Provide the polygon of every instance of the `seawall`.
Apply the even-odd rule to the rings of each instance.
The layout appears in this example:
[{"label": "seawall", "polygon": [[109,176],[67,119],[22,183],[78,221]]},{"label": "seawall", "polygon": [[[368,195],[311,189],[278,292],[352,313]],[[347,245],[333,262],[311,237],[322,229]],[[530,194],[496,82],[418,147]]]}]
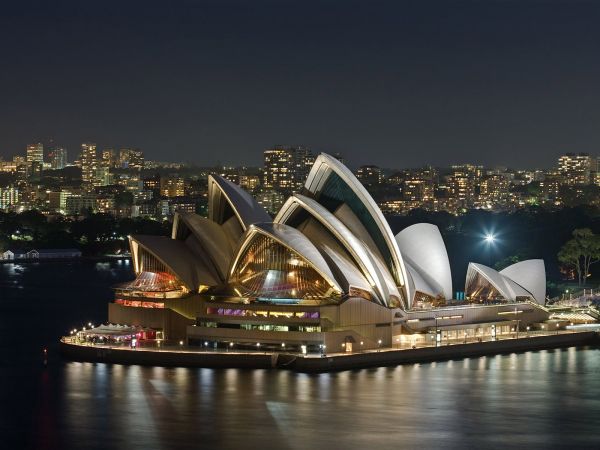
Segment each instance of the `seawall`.
[{"label": "seawall", "polygon": [[540,336],[443,346],[401,350],[386,349],[347,354],[336,354],[323,357],[281,353],[179,351],[114,348],[76,344],[61,340],[60,349],[63,356],[69,359],[82,361],[153,366],[265,369],[274,368],[309,373],[327,372],[413,363],[427,362],[519,352],[566,347],[597,344],[600,340],[598,333],[592,331]]},{"label": "seawall", "polygon": [[598,343],[598,334],[594,332],[579,332],[571,334],[548,335],[525,338],[462,344],[406,350],[370,352],[356,354],[338,355],[316,358],[297,358],[288,360],[290,368],[299,372],[323,372],[414,363],[440,361],[470,357],[476,357],[519,352],[593,344]]},{"label": "seawall", "polygon": [[121,364],[155,366],[178,367],[232,368],[246,368],[251,369],[272,368],[276,359],[269,353],[219,353],[192,351],[188,352],[182,351],[152,350],[136,350],[74,344],[62,341],[59,343],[61,354],[66,358],[79,361],[98,362]]}]

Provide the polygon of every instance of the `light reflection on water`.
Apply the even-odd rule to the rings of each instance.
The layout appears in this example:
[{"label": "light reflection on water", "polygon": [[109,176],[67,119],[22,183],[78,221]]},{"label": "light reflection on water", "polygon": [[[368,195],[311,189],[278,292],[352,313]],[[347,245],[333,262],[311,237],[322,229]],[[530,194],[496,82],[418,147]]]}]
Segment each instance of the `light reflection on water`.
[{"label": "light reflection on water", "polygon": [[[209,449],[215,446],[254,448],[424,448],[469,446],[474,447],[509,445],[531,448],[550,448],[568,440],[574,446],[593,446],[600,437],[596,426],[600,413],[600,349],[563,349],[490,357],[313,375],[264,370],[219,370],[126,366],[67,362],[56,368],[65,380],[53,406],[63,448],[133,448],[186,448],[196,443]],[[45,429],[35,427],[34,434],[43,435]]]}]

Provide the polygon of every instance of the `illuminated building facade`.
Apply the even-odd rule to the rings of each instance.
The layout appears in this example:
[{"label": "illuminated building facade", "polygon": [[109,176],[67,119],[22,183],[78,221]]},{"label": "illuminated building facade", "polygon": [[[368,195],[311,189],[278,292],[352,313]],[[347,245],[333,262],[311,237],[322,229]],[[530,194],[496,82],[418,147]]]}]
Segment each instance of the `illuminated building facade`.
[{"label": "illuminated building facade", "polygon": [[169,197],[177,197],[185,195],[185,181],[183,178],[175,176],[170,176],[168,177],[162,177],[160,181],[160,192],[162,196]]},{"label": "illuminated building facade", "polygon": [[81,156],[80,158],[82,174],[82,182],[84,189],[90,190],[93,186],[95,174],[98,167],[98,161],[97,157],[96,144],[90,142],[81,144]]},{"label": "illuminated building facade", "polygon": [[42,143],[34,143],[36,144],[31,144],[27,146],[26,155],[26,161],[29,166],[35,163],[43,164],[44,156],[44,147]]},{"label": "illuminated building facade", "polygon": [[378,185],[382,183],[384,178],[382,170],[378,166],[372,165],[363,165],[357,169],[356,176],[359,181],[364,185],[369,186],[374,186]]},{"label": "illuminated building facade", "polygon": [[290,192],[299,190],[307,176],[314,159],[311,151],[305,147],[300,146],[296,147],[279,146],[264,151],[264,159],[263,187],[269,189],[275,189],[284,192]]},{"label": "illuminated building facade", "polygon": [[49,154],[50,163],[52,169],[56,169],[60,170],[66,167],[68,163],[67,155],[68,155],[66,148],[58,147],[54,147]]},{"label": "illuminated building facade", "polygon": [[[369,349],[404,341],[430,339],[433,330],[450,334],[462,330],[492,330],[500,323],[508,329],[511,323],[543,320],[546,313],[539,306],[543,293],[538,288],[545,285],[544,269],[534,263],[507,269],[495,277],[482,270],[488,276],[473,281],[471,266],[467,286],[470,297],[475,298],[480,285],[500,291],[504,301],[494,295],[494,301],[456,303],[453,299],[450,265],[442,236],[435,225],[419,224],[409,227],[394,235],[382,213],[365,188],[348,168],[329,155],[321,154],[316,159],[308,175],[301,193],[290,195],[273,219],[250,194],[232,182],[218,175],[210,175],[208,181],[208,217],[179,212],[175,214],[171,237],[130,236],[130,244],[136,279],[117,287],[115,301],[109,305],[109,321],[160,330],[167,339],[186,339],[188,343],[202,346],[252,348],[258,344],[264,348],[309,349],[316,352],[320,348]],[[512,290],[504,289],[500,282],[509,284]]]},{"label": "illuminated building facade", "polygon": [[597,171],[597,166],[598,162],[596,158],[586,153],[582,153],[576,154],[572,153],[568,153],[558,158],[558,172],[562,175],[564,182],[568,185],[580,185],[591,184],[593,181],[593,177]]}]

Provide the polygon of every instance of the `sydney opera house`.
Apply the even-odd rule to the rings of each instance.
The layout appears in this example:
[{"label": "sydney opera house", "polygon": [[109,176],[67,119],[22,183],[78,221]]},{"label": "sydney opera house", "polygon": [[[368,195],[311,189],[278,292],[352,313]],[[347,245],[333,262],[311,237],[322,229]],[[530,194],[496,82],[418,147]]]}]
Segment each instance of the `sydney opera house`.
[{"label": "sydney opera house", "polygon": [[116,287],[115,300],[109,306],[109,322],[140,326],[155,331],[161,338],[183,340],[190,344],[218,348],[224,347],[299,350],[318,351],[323,348],[345,351],[455,339],[505,333],[545,320],[545,273],[543,260],[523,261],[500,271],[475,263],[469,264],[463,301],[454,300],[450,264],[442,236],[436,226],[424,223],[411,226],[394,235],[378,206],[348,168],[331,156],[322,153],[314,163],[301,194],[292,195],[273,219],[243,188],[219,176],[209,176],[208,218],[188,213],[175,215],[171,237],[130,236],[130,245],[136,277],[133,281]]}]

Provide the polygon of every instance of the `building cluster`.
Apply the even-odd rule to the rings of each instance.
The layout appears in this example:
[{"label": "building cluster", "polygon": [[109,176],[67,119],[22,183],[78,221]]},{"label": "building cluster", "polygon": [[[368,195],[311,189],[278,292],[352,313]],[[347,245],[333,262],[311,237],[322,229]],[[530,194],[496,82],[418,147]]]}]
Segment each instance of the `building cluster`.
[{"label": "building cluster", "polygon": [[206,179],[207,171],[184,178],[181,173],[187,166],[182,163],[166,163],[146,161],[142,150],[131,148],[123,148],[116,150],[112,148],[98,149],[94,142],[82,143],[76,161],[68,162],[66,148],[35,143],[27,146],[25,156],[17,155],[10,161],[0,160],[0,210],[20,212],[34,208],[48,216],[57,215],[79,217],[88,213],[107,213],[120,217],[145,217],[163,219],[173,215],[177,210],[195,212],[205,203],[206,191],[198,180]]},{"label": "building cluster", "polygon": [[[0,210],[22,211],[35,208],[47,215],[58,214],[77,217],[90,212],[110,213],[118,217],[146,217],[161,220],[172,218],[177,211],[207,215],[208,176],[212,173],[230,180],[252,194],[263,208],[273,215],[278,212],[288,196],[302,191],[305,180],[316,159],[312,151],[304,146],[275,146],[265,150],[263,167],[190,167],[183,163],[145,161],[142,150],[131,148],[105,148],[100,150],[93,142],[82,143],[75,161],[69,164],[66,148],[36,143],[28,145],[24,154],[15,156],[9,161],[0,160]],[[556,167],[549,170],[516,170],[503,167],[491,168],[470,164],[457,165],[447,168],[426,167],[415,169],[391,170],[368,164],[360,167],[353,173],[370,193],[385,214],[405,214],[416,208],[460,214],[471,209],[501,210],[510,211],[532,205],[558,207],[582,204],[600,204],[600,175],[598,158],[584,153],[560,156]],[[335,159],[344,162],[339,154],[334,154]]]},{"label": "building cluster", "polygon": [[372,193],[385,213],[390,214],[404,214],[417,208],[433,211],[445,211],[457,215],[471,209],[510,211],[533,205],[552,207],[575,206],[581,204],[588,204],[600,206],[600,174],[597,157],[581,154],[566,154],[560,157],[556,168],[548,170],[517,170],[504,167],[490,168],[469,164],[456,165],[445,169],[428,167],[398,171],[385,176],[383,170],[375,166],[362,166],[356,172],[357,177]]}]

